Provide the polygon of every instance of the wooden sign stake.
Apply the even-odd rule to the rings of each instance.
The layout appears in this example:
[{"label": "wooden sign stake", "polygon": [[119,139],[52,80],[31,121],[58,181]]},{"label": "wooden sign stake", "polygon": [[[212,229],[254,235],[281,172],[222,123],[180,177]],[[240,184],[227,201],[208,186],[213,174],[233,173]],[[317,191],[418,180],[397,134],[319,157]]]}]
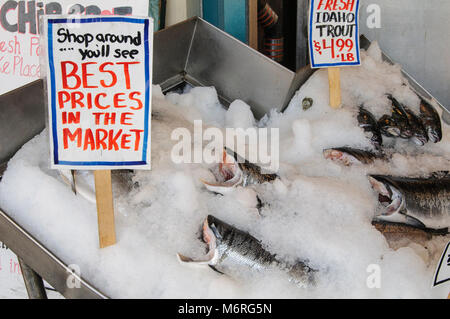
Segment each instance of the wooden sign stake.
[{"label": "wooden sign stake", "polygon": [[336,67],[328,68],[329,89],[330,105],[330,106],[335,109],[340,108],[341,104],[341,99],[340,78],[340,68]]},{"label": "wooden sign stake", "polygon": [[111,170],[94,170],[95,183],[95,187],[97,206],[99,240],[100,248],[104,248],[108,246],[116,244],[116,239],[114,217],[114,211],[111,178]]},{"label": "wooden sign stake", "polygon": [[249,0],[248,3],[248,32],[249,46],[256,50],[258,50],[258,18],[257,20],[258,12],[258,1],[256,0]]}]

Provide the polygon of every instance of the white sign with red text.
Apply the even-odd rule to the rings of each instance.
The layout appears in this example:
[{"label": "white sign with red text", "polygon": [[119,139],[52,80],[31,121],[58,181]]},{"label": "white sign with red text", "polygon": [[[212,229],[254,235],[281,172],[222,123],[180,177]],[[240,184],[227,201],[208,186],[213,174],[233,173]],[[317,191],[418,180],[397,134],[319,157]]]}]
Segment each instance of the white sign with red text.
[{"label": "white sign with red text", "polygon": [[52,168],[89,169],[150,169],[151,98],[153,23],[151,18],[107,16],[93,16],[77,18],[52,16],[45,16],[43,39],[47,53],[47,79],[49,122],[49,130]]},{"label": "white sign with red text", "polygon": [[359,31],[358,24],[359,0],[311,0],[310,5],[309,28],[309,40],[310,60],[312,68],[321,68],[360,65]]}]

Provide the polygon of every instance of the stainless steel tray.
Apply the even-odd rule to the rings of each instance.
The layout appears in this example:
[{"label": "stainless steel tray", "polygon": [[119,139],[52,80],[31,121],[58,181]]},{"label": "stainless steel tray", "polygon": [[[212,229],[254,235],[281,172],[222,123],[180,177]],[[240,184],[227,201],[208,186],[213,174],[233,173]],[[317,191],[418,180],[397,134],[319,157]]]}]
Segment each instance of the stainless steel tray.
[{"label": "stainless steel tray", "polygon": [[[161,85],[164,92],[186,83],[204,86],[215,86],[222,101],[226,104],[236,99],[242,99],[250,105],[258,118],[272,108],[283,110],[295,92],[315,72],[307,66],[294,73],[199,18],[193,18],[155,33],[154,50],[153,83]],[[42,80],[38,80],[30,84],[0,96],[0,178],[6,163],[17,150],[45,127],[45,106]],[[80,288],[68,288],[66,282],[69,275],[73,275],[66,264],[36,240],[22,227],[0,209],[0,239],[42,277],[66,298],[106,298],[106,296],[80,277]],[[429,99],[433,97],[410,76],[404,73],[413,88],[421,95]],[[361,47],[366,49],[371,42],[362,36]],[[449,113],[442,107],[447,117]],[[384,59],[391,61],[385,54]]]}]

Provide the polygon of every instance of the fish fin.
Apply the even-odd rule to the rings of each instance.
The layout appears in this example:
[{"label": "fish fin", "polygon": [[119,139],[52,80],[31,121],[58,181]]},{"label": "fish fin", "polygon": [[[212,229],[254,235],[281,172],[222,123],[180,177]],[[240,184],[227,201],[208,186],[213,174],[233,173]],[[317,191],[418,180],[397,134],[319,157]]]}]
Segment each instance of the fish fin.
[{"label": "fish fin", "polygon": [[427,228],[423,222],[422,222],[418,219],[409,215],[408,216],[406,212],[402,212],[399,214],[403,214],[406,216],[406,220],[407,224],[417,228],[424,229],[426,229]]},{"label": "fish fin", "polygon": [[408,225],[419,229],[427,229],[427,228],[423,222],[422,222],[418,219],[407,214],[406,210],[402,210],[391,214],[392,215],[380,215],[375,217],[374,220],[379,221],[384,221],[392,223],[396,223]]},{"label": "fish fin", "polygon": [[211,265],[208,265],[211,269],[218,273],[223,275],[224,273],[218,270],[215,266]]}]

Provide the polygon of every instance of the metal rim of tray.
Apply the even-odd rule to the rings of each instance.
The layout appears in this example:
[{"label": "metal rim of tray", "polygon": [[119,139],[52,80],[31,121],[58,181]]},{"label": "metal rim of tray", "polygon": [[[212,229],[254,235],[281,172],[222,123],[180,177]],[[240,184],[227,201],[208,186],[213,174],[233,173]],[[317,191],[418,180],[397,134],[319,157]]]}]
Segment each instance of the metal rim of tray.
[{"label": "metal rim of tray", "polygon": [[[4,212],[0,209],[0,234],[2,234],[2,240],[6,245],[28,265],[54,288],[66,298],[101,299],[109,298],[95,288],[85,280],[76,274],[63,262],[59,259]],[[78,287],[70,288],[66,284],[68,279],[75,280],[79,283]]]}]

